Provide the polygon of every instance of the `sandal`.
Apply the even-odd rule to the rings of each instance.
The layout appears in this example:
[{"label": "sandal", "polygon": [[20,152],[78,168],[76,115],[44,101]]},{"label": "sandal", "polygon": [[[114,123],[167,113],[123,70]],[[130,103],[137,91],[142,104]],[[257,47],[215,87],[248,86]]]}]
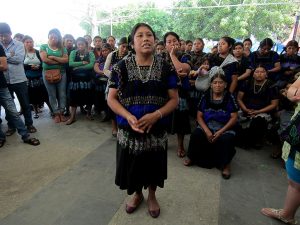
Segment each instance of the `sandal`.
[{"label": "sandal", "polygon": [[6,136],[10,136],[14,134],[16,131],[16,129],[14,129],[8,128],[8,129],[5,133]]},{"label": "sandal", "polygon": [[189,159],[185,159],[187,160],[184,160],[183,164],[186,166],[191,166],[192,165],[192,161]]},{"label": "sandal", "polygon": [[181,158],[185,157],[186,155],[186,153],[184,149],[178,149],[177,152],[177,156]]},{"label": "sandal", "polygon": [[262,210],[261,208],[261,213],[266,216],[272,218],[279,220],[284,223],[286,224],[293,225],[297,224],[297,221],[294,219],[287,219],[281,216],[283,209],[264,208]]},{"label": "sandal", "polygon": [[75,119],[71,119],[71,118],[67,120],[65,124],[68,125],[70,125],[74,123],[75,122],[77,121]]},{"label": "sandal", "polygon": [[35,119],[38,119],[39,117],[38,113],[37,115],[36,113],[34,116]]},{"label": "sandal", "polygon": [[23,141],[23,142],[28,144],[31,145],[35,146],[40,145],[40,141],[38,139],[34,138],[28,138],[24,140]]},{"label": "sandal", "polygon": [[6,140],[0,140],[0,148],[3,147]]},{"label": "sandal", "polygon": [[33,125],[29,125],[28,127],[27,125],[27,129],[29,133],[33,133],[37,132],[37,130]]}]

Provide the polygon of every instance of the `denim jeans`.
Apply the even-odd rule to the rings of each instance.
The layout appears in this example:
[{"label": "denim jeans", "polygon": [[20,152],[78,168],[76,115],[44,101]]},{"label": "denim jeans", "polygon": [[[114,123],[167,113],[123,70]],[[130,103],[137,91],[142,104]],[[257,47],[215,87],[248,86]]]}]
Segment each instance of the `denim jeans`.
[{"label": "denim jeans", "polygon": [[[17,93],[16,94],[22,110],[23,112],[25,123],[26,126],[29,126],[33,125],[31,110],[29,99],[27,82],[20,82],[22,83],[10,84],[9,83],[8,88],[12,96],[13,96],[13,93]],[[8,126],[11,128],[16,128],[11,124],[8,120]]]},{"label": "denim jeans", "polygon": [[[29,134],[26,127],[24,123],[20,117],[15,105],[15,104],[9,91],[8,88],[0,88],[0,105],[4,108],[6,113],[6,117],[9,123],[12,124],[12,127],[16,128],[18,132],[22,137],[23,140],[27,139],[29,136]],[[0,131],[0,140],[5,140],[6,138],[5,134],[3,132],[1,128]]]},{"label": "denim jeans", "polygon": [[67,79],[65,71],[62,72],[62,77],[61,81],[55,84],[51,84],[45,80],[45,75],[43,70],[43,77],[44,83],[48,93],[49,98],[49,102],[52,108],[54,114],[55,113],[59,113],[63,112],[66,106],[66,85]]}]

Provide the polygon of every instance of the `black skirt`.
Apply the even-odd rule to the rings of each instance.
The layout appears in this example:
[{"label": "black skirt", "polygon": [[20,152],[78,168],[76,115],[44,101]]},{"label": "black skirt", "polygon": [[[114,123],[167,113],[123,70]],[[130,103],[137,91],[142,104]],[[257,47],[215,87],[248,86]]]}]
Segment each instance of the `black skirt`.
[{"label": "black skirt", "polygon": [[190,117],[188,109],[183,111],[175,110],[172,115],[171,134],[179,134],[183,135],[190,134],[191,132]]},{"label": "black skirt", "polygon": [[30,104],[35,105],[40,105],[44,103],[44,102],[48,102],[49,100],[47,91],[43,82],[43,80],[41,77],[33,78],[27,77],[28,81],[27,83],[28,85],[28,90],[29,100]]},{"label": "black skirt", "polygon": [[207,138],[204,132],[201,128],[196,128],[191,135],[187,155],[190,160],[195,164],[201,167],[206,168],[211,168],[215,167],[219,169],[224,169],[224,167],[230,163],[234,156],[236,152],[234,145],[234,141],[235,137],[234,134],[228,133],[223,134],[213,143],[208,142]]},{"label": "black skirt", "polygon": [[147,151],[137,154],[130,154],[128,148],[124,148],[117,142],[116,167],[116,171],[115,184],[123,190],[127,190],[127,193],[130,195],[137,191],[141,191],[143,187],[144,188],[151,186],[158,186],[162,188],[164,187],[164,182],[167,178],[167,150]]}]

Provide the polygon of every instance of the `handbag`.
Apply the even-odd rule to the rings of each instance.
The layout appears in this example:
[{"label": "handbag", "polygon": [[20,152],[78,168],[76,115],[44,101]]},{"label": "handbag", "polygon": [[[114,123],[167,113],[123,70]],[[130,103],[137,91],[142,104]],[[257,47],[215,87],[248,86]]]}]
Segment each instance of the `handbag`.
[{"label": "handbag", "polygon": [[45,78],[48,83],[53,84],[60,82],[60,81],[62,78],[61,72],[60,69],[52,69],[48,70],[45,70]]},{"label": "handbag", "polygon": [[300,146],[300,112],[298,112],[291,120],[289,123],[279,134],[282,141],[286,141],[288,143],[292,146]]}]

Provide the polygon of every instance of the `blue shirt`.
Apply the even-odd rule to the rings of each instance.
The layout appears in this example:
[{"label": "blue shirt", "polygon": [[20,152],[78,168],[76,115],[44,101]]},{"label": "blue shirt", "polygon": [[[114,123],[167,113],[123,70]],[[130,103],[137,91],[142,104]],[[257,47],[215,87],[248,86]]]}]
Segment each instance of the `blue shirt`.
[{"label": "blue shirt", "polygon": [[[8,67],[7,71],[4,71],[4,75],[8,84],[14,84],[23,82],[27,81],[27,80],[24,69],[23,63],[25,56],[25,49],[23,43],[12,39],[8,46],[6,47],[1,43],[0,43],[4,49],[7,59]],[[14,52],[14,54],[10,53]]]}]

